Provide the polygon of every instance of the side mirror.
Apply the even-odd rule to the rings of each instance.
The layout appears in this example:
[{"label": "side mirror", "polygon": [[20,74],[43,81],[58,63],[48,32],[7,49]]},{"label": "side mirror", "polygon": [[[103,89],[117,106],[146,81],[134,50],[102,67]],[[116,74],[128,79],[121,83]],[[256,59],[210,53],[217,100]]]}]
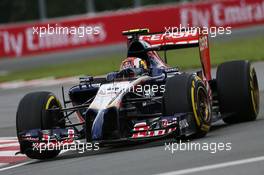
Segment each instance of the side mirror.
[{"label": "side mirror", "polygon": [[150,71],[151,76],[154,77],[162,75],[165,71],[163,70],[165,69],[157,68],[152,68]]},{"label": "side mirror", "polygon": [[92,76],[87,76],[85,77],[80,77],[79,80],[80,84],[89,84],[94,80]]},{"label": "side mirror", "polygon": [[108,73],[106,77],[107,82],[108,81],[112,81],[117,78],[118,72],[110,72],[112,73]]}]

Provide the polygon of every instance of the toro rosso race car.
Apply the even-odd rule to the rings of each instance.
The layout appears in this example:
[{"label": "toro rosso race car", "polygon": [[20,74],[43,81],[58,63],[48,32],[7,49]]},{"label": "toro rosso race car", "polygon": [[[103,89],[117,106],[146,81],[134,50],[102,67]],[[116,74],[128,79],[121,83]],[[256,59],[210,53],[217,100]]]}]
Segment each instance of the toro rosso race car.
[{"label": "toro rosso race car", "polygon": [[[25,95],[19,104],[16,119],[17,135],[20,145],[20,152],[34,159],[44,159],[56,157],[61,150],[47,150],[40,152],[33,148],[47,142],[58,143],[69,143],[73,144],[81,139],[85,143],[92,143],[97,142],[102,145],[106,145],[124,142],[129,143],[170,137],[175,139],[198,138],[203,137],[209,132],[211,124],[221,119],[228,124],[256,120],[259,110],[259,93],[257,77],[255,70],[248,61],[233,61],[224,63],[218,66],[216,77],[212,79],[210,60],[208,36],[197,31],[184,31],[169,33],[151,33],[146,29],[136,29],[122,32],[128,39],[128,45],[127,58],[122,63],[119,71],[112,72],[101,78],[85,77],[80,78],[80,83],[70,88],[68,92],[69,100],[65,99],[63,87],[63,106],[52,92],[35,92]],[[199,71],[191,73],[181,72],[178,68],[174,68],[167,65],[166,51],[173,49],[189,48],[196,47],[200,54],[201,67]],[[164,59],[159,56],[158,51],[164,51]],[[71,116],[77,116],[78,122],[73,122]]]}]

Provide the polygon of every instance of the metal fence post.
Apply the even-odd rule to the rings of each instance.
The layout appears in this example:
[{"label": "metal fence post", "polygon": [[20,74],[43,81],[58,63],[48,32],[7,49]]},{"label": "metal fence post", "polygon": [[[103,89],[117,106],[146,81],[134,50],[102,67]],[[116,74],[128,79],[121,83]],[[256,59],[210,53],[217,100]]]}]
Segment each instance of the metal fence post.
[{"label": "metal fence post", "polygon": [[94,13],[95,11],[95,5],[94,0],[86,0],[86,7],[87,13]]},{"label": "metal fence post", "polygon": [[47,18],[46,9],[46,0],[38,0],[39,15],[40,19],[41,20],[45,20]]},{"label": "metal fence post", "polygon": [[140,7],[141,5],[141,0],[134,0],[134,5],[135,9],[136,7]]}]

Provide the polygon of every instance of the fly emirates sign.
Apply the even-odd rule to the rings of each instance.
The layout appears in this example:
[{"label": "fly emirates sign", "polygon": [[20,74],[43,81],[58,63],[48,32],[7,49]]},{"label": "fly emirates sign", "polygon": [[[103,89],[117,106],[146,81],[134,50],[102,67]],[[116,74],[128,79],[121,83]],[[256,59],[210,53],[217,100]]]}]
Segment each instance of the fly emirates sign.
[{"label": "fly emirates sign", "polygon": [[201,6],[195,6],[191,7],[189,6],[180,9],[180,16],[181,24],[185,26],[207,26],[205,27],[213,26],[224,27],[229,26],[236,27],[259,22],[263,23],[264,17],[264,1],[258,1],[254,2],[254,0],[248,1],[242,0],[238,3],[237,1],[232,1],[224,1],[221,3],[220,2],[212,3],[209,8],[205,8]]},{"label": "fly emirates sign", "polygon": [[213,0],[204,2],[188,3],[164,6],[163,8],[155,7],[142,8],[135,10],[127,10],[116,12],[111,12],[92,17],[90,16],[79,16],[72,18],[63,18],[55,20],[50,20],[42,22],[8,25],[0,25],[0,58],[18,57],[28,55],[70,50],[77,48],[88,48],[98,46],[120,43],[124,43],[126,40],[121,34],[122,31],[134,28],[148,28],[153,32],[161,31],[168,27],[179,27],[180,25],[186,27],[214,27],[235,28],[251,26],[260,24],[264,24],[264,0]]},{"label": "fly emirates sign", "polygon": [[58,24],[54,25],[47,24],[42,26],[30,26],[20,29],[13,30],[7,31],[0,31],[0,38],[2,50],[3,53],[0,52],[0,55],[4,54],[10,56],[21,56],[30,53],[46,51],[51,51],[62,48],[62,49],[67,48],[71,48],[90,45],[94,43],[98,43],[103,42],[106,37],[106,33],[103,26],[100,24],[93,25],[69,26],[71,27],[65,26],[59,26]]}]

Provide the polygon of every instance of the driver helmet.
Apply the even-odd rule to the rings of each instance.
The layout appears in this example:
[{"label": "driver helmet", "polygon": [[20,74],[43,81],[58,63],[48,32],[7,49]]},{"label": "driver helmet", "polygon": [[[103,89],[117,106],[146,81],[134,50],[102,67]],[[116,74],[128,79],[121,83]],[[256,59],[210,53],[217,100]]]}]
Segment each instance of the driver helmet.
[{"label": "driver helmet", "polygon": [[122,63],[120,67],[120,70],[123,70],[129,68],[138,68],[147,69],[147,65],[146,61],[140,58],[136,57],[130,57],[126,58],[123,62],[122,60]]}]

